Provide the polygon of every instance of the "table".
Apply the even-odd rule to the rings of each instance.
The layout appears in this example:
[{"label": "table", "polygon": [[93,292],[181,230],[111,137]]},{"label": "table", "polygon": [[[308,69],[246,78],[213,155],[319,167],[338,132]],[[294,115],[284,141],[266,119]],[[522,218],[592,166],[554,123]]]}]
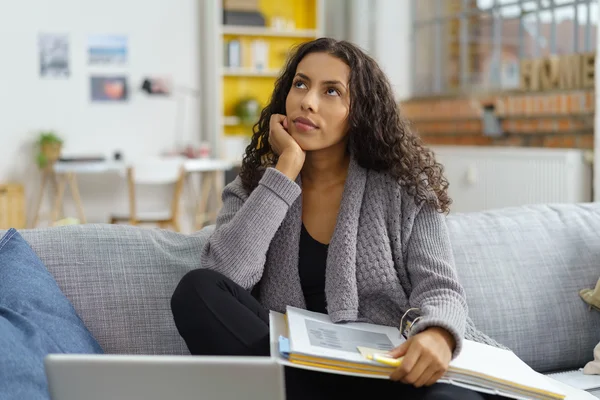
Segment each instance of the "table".
[{"label": "table", "polygon": [[[200,195],[197,205],[195,219],[195,229],[199,230],[207,223],[215,222],[217,214],[222,205],[222,201],[221,194],[223,190],[224,176],[225,171],[232,169],[234,165],[233,163],[225,160],[211,159],[191,159],[184,162],[184,169],[188,172],[188,176],[193,173],[199,173],[203,174]],[[211,194],[216,202],[213,211],[209,211],[208,204]],[[193,185],[188,185],[193,188]]]},{"label": "table", "polygon": [[86,219],[75,174],[96,174],[117,173],[125,170],[126,166],[121,162],[102,161],[100,162],[58,162],[51,166],[45,168],[42,172],[42,178],[40,191],[35,209],[35,214],[33,219],[32,226],[34,228],[38,225],[41,206],[47,185],[50,180],[53,184],[55,189],[51,214],[51,223],[58,221],[66,188],[68,184],[77,210],[78,217],[81,223],[86,223]]},{"label": "table", "polygon": [[[39,222],[39,213],[47,183],[51,180],[55,187],[51,217],[52,224],[58,220],[63,201],[64,194],[68,184],[77,210],[78,217],[81,223],[86,223],[86,218],[76,178],[78,174],[105,174],[110,173],[125,174],[128,164],[124,162],[116,161],[81,162],[59,162],[43,170],[40,192],[35,210],[35,214],[32,226],[36,227]],[[232,169],[235,164],[226,160],[214,159],[181,159],[188,176],[198,173],[202,175],[202,186],[197,203],[195,215],[195,228],[200,229],[208,222],[214,222],[221,206],[221,195],[223,188],[225,171]],[[215,199],[215,209],[210,211],[207,206],[212,195]]]}]

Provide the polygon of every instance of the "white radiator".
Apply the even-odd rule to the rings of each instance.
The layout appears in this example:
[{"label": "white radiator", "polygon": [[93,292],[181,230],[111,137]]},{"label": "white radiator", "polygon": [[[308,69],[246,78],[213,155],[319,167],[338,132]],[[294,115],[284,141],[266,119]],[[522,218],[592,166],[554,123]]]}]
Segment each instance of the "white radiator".
[{"label": "white radiator", "polygon": [[449,194],[453,200],[451,212],[466,212],[539,203],[572,203],[592,201],[592,167],[585,150],[566,149],[518,148],[443,146],[431,146],[438,161],[444,165],[446,177],[450,183]]}]

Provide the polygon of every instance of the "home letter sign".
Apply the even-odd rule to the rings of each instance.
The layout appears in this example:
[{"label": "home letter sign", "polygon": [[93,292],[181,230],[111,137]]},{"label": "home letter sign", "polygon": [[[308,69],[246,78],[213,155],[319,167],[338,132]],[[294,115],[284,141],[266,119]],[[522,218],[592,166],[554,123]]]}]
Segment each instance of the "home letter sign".
[{"label": "home letter sign", "polygon": [[563,56],[552,56],[541,59],[530,59],[522,60],[520,64],[520,86],[523,91],[533,91],[581,89],[593,88],[595,79],[595,53],[587,53],[585,54],[579,54]]}]

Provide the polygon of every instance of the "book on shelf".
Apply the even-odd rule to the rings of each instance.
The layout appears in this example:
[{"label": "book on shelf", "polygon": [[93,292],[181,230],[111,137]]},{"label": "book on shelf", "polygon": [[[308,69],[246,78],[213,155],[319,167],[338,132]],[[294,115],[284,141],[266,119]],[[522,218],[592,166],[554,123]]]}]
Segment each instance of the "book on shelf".
[{"label": "book on shelf", "polygon": [[[388,351],[402,344],[405,340],[397,328],[366,323],[352,322],[335,325],[327,315],[308,311],[288,306],[285,314],[270,311],[270,330],[271,354],[284,366],[324,372],[387,380],[397,366],[391,365],[402,361],[392,359],[384,360]],[[496,394],[515,399],[570,399],[586,393],[578,390],[565,390],[564,386],[550,378],[535,371],[512,352],[465,339],[460,355],[452,360],[446,373],[438,382],[464,387],[477,391],[490,394]]]}]

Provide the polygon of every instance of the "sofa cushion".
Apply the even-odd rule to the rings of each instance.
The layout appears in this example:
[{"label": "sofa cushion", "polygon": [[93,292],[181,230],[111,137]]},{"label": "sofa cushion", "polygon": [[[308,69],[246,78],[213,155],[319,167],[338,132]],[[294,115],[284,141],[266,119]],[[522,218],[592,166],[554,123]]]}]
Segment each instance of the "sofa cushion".
[{"label": "sofa cushion", "polygon": [[465,288],[471,317],[481,330],[511,349],[533,368],[542,372],[581,367],[591,359],[593,347],[600,341],[600,313],[590,311],[590,307],[581,299],[578,292],[581,288],[592,287],[597,280],[600,269],[600,203],[590,204],[536,205],[473,213],[449,215],[448,224],[460,280]]},{"label": "sofa cushion", "polygon": [[87,224],[81,225],[34,229],[22,231],[22,235],[32,246],[54,277],[62,290],[72,303],[86,325],[98,341],[106,353],[119,354],[189,354],[186,346],[177,331],[170,308],[170,298],[179,281],[187,272],[200,266],[200,251],[210,231],[203,231],[190,235],[186,235],[165,230],[124,225]]},{"label": "sofa cushion", "polygon": [[27,243],[16,230],[11,229],[0,240],[0,398],[5,399],[49,399],[43,358],[50,353],[101,353],[102,349],[84,325],[68,300],[61,291],[48,271]]}]

